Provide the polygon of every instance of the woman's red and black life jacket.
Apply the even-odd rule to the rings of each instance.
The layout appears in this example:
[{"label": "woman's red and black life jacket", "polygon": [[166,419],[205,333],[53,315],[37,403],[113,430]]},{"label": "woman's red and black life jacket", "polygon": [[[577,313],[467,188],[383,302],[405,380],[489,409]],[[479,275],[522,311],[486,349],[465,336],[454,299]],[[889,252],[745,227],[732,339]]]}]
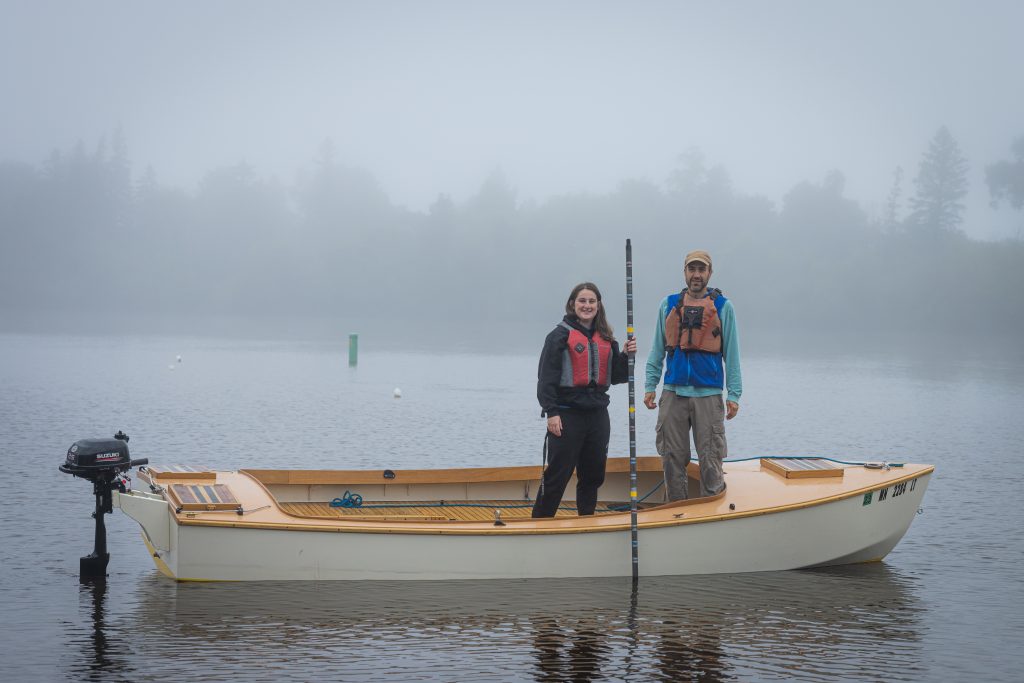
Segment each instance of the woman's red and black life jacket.
[{"label": "woman's red and black life jacket", "polygon": [[563,321],[559,324],[568,330],[568,337],[563,354],[562,371],[559,386],[566,387],[583,387],[592,386],[607,387],[611,385],[612,344],[595,331],[592,338]]}]

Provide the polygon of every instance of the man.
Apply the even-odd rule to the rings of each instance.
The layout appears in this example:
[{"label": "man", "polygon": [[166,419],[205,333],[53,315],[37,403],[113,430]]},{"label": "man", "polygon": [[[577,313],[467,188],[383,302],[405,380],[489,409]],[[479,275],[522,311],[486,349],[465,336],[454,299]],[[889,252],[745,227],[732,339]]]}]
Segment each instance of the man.
[{"label": "man", "polygon": [[[721,464],[727,452],[723,417],[731,420],[738,412],[742,385],[738,336],[733,305],[719,290],[707,288],[712,272],[712,260],[707,252],[698,250],[688,254],[684,261],[685,288],[680,293],[667,296],[661,304],[655,329],[652,351],[647,359],[644,404],[650,409],[659,408],[656,431],[657,449],[662,458],[669,501],[688,499],[686,468],[691,458],[689,434],[692,429],[700,466],[700,496],[715,495],[726,488]],[[660,403],[655,403],[655,392],[661,376],[665,364],[664,387]],[[727,399],[723,405],[722,394],[727,386]]]}]

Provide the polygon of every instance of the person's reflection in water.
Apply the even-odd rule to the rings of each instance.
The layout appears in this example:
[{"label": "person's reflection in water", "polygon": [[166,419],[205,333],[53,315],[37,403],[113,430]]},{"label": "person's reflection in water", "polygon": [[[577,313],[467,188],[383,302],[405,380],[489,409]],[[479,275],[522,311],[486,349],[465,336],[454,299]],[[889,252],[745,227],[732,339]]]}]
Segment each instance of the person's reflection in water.
[{"label": "person's reflection in water", "polygon": [[727,667],[722,660],[719,626],[709,621],[689,621],[685,623],[670,620],[651,625],[654,632],[653,643],[654,665],[660,674],[659,681],[690,681],[715,682],[733,678],[726,674]]},{"label": "person's reflection in water", "polygon": [[608,648],[602,641],[607,637],[598,619],[558,618],[548,616],[532,620],[535,633],[534,641],[537,667],[534,678],[538,681],[563,681],[582,683],[595,680],[601,675],[601,663],[607,659]]}]

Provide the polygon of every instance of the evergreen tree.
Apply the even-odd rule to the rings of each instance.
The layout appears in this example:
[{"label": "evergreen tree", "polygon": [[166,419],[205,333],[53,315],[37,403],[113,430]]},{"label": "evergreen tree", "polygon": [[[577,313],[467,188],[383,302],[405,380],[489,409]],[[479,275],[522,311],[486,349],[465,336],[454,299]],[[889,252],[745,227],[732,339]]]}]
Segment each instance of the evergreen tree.
[{"label": "evergreen tree", "polygon": [[893,230],[900,222],[900,201],[902,194],[902,188],[903,170],[902,166],[897,166],[894,172],[894,176],[893,183],[886,201],[883,223],[886,230]]},{"label": "evergreen tree", "polygon": [[728,171],[721,165],[708,166],[702,151],[696,147],[691,147],[677,156],[676,167],[670,173],[666,183],[668,189],[671,194],[686,201],[693,201],[701,197],[723,199],[727,200],[732,198],[732,182]]},{"label": "evergreen tree", "polygon": [[1011,148],[1014,157],[1014,161],[1001,161],[986,167],[986,182],[989,188],[992,205],[997,206],[1001,200],[1006,200],[1015,209],[1019,210],[1024,209],[1024,136],[1015,140]]},{"label": "evergreen tree", "polygon": [[106,180],[109,199],[113,204],[115,222],[120,228],[128,224],[134,198],[133,194],[131,166],[129,158],[127,142],[122,128],[118,126],[113,132],[110,149],[109,156],[102,160],[106,167]]},{"label": "evergreen tree", "polygon": [[960,201],[966,196],[968,188],[967,174],[968,163],[962,154],[958,144],[944,125],[937,131],[921,161],[918,174],[915,179],[916,193],[909,201],[911,212],[909,223],[917,228],[933,232],[953,231],[961,224],[964,206]]}]

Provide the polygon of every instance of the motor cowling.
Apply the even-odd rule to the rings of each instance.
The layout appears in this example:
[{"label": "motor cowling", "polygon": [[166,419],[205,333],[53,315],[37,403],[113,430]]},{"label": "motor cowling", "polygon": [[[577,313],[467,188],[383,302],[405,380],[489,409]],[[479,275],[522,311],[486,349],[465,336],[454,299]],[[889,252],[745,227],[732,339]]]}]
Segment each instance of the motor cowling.
[{"label": "motor cowling", "polygon": [[68,449],[65,463],[58,468],[62,471],[80,477],[91,479],[104,470],[116,472],[129,469],[132,465],[127,442],[118,438],[108,439],[84,439],[77,441]]},{"label": "motor cowling", "polygon": [[127,444],[129,437],[120,430],[114,437],[109,439],[85,439],[77,441],[68,449],[64,463],[58,466],[60,471],[91,481],[95,498],[95,541],[93,554],[80,558],[80,580],[105,580],[109,555],[106,551],[106,533],[103,518],[113,510],[112,492],[116,489],[123,493],[126,491],[125,478],[118,475],[133,467],[148,464],[148,459],[131,460]]}]

